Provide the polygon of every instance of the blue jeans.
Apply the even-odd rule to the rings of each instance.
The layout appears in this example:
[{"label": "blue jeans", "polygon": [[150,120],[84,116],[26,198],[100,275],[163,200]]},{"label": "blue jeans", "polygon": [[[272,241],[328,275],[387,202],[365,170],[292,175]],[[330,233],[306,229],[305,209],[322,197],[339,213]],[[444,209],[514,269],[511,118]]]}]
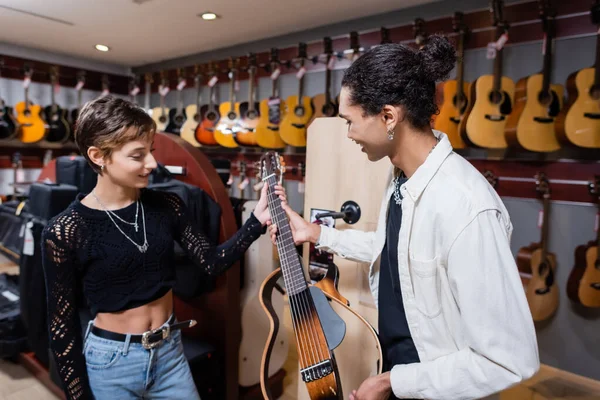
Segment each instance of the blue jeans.
[{"label": "blue jeans", "polygon": [[175,399],[200,400],[188,363],[184,356],[180,330],[175,331],[157,347],[149,350],[144,349],[140,343],[129,343],[130,334],[124,342],[109,340],[96,336],[89,331],[94,321],[90,321],[84,340],[84,352],[91,389],[96,400],[163,399]]}]

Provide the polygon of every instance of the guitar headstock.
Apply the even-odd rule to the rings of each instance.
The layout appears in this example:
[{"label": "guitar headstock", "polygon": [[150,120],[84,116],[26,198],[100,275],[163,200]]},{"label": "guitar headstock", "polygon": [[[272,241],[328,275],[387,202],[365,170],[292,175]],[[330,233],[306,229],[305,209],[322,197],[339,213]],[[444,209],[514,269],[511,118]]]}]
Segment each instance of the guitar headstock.
[{"label": "guitar headstock", "polygon": [[546,176],[543,172],[539,172],[535,177],[536,181],[536,191],[540,194],[545,198],[549,198],[551,193],[549,180],[548,180]]},{"label": "guitar headstock", "polygon": [[257,66],[257,57],[255,53],[250,53],[248,56],[248,71],[255,71]]},{"label": "guitar headstock", "polygon": [[50,76],[51,83],[53,84],[56,82],[58,75],[58,66],[54,65],[52,65],[49,72]]},{"label": "guitar headstock", "polygon": [[595,175],[593,181],[589,183],[588,187],[590,195],[598,197],[599,202],[600,200],[600,175]]},{"label": "guitar headstock", "polygon": [[285,162],[282,156],[281,156],[276,152],[272,151],[268,151],[261,156],[260,161],[261,178],[264,182],[270,176],[274,175],[277,181],[282,184],[284,173],[285,175]]},{"label": "guitar headstock", "polygon": [[554,36],[554,23],[557,13],[556,9],[553,5],[553,0],[539,0],[538,2],[540,17],[543,27],[543,31],[548,34]]},{"label": "guitar headstock", "polygon": [[149,84],[152,84],[153,82],[153,77],[152,73],[146,73],[145,76],[145,82]]},{"label": "guitar headstock", "polygon": [[469,29],[467,25],[464,20],[464,13],[460,12],[455,12],[452,22],[453,26],[453,31],[457,33],[464,34],[466,34],[465,35],[469,33]]},{"label": "guitar headstock", "polygon": [[490,10],[492,14],[493,25],[497,27],[497,28],[501,28],[508,31],[508,23],[505,21],[503,12],[504,4],[504,0],[491,0]]},{"label": "guitar headstock", "polygon": [[423,46],[428,35],[425,31],[425,23],[424,19],[420,18],[416,18],[413,23],[413,32],[415,39],[416,44],[419,46]]},{"label": "guitar headstock", "polygon": [[178,82],[180,82],[186,79],[185,74],[185,69],[183,68],[177,68],[177,74]]},{"label": "guitar headstock", "polygon": [[383,44],[392,43],[391,39],[390,38],[389,29],[384,27],[381,27],[380,31],[381,39],[380,44]]},{"label": "guitar headstock", "polygon": [[325,54],[329,56],[332,54],[333,54],[333,48],[332,39],[329,37],[325,37],[323,40],[324,55]]}]

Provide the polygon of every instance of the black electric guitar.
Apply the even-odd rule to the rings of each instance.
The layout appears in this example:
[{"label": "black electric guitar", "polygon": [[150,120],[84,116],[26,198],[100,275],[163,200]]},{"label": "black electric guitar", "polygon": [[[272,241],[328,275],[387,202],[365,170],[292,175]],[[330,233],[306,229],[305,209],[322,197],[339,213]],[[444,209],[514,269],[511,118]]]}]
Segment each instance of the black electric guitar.
[{"label": "black electric guitar", "polygon": [[48,132],[45,139],[49,142],[58,143],[66,143],[70,138],[71,132],[71,128],[66,118],[66,110],[62,108],[56,103],[55,96],[55,89],[58,84],[58,69],[56,66],[52,66],[50,71],[51,93],[51,105],[44,108],[44,115],[46,122],[48,125]]},{"label": "black electric guitar", "polygon": [[[10,139],[17,135],[16,123],[13,116],[13,112],[12,108],[6,105],[0,93],[0,139]],[[3,60],[0,59],[0,73],[3,66]]]},{"label": "black electric guitar", "polygon": [[165,132],[176,134],[180,136],[181,128],[187,119],[186,111],[183,104],[182,95],[182,91],[185,86],[185,77],[181,68],[179,68],[177,74],[178,74],[177,97],[177,106],[169,111],[169,116],[168,123],[165,129]]}]

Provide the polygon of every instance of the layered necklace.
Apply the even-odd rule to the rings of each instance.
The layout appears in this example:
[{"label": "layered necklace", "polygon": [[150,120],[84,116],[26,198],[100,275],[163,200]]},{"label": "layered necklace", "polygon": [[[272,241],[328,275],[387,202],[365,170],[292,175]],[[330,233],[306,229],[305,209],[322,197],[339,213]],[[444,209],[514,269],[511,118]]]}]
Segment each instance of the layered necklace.
[{"label": "layered necklace", "polygon": [[[130,222],[126,221],[120,217],[112,211],[107,209],[92,190],[92,195],[100,205],[113,223],[122,234],[133,244],[134,244],[141,253],[145,253],[148,248],[148,243],[146,233],[145,215],[144,210],[143,204],[138,198],[136,201],[136,213],[134,222]],[[137,233],[139,229],[138,220],[138,212],[141,207],[142,215],[142,222],[144,237],[144,243],[141,245],[138,244],[126,234],[116,222],[113,218],[113,216],[120,220],[122,222],[128,225],[133,226]]]}]

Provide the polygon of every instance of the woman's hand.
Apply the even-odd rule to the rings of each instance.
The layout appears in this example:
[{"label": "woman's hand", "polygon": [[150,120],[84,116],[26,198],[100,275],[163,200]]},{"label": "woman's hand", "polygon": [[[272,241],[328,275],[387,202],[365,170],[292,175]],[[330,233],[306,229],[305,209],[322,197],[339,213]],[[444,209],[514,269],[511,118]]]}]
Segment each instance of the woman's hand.
[{"label": "woman's hand", "polygon": [[[271,220],[268,205],[268,201],[267,184],[265,183],[262,188],[260,198],[258,203],[254,211],[255,217],[260,221],[262,225],[270,224]],[[274,193],[283,201],[281,202],[286,202],[286,198],[285,191],[283,187],[279,185],[274,185]]]},{"label": "woman's hand", "polygon": [[[282,202],[282,207],[288,217],[290,226],[295,244],[298,245],[307,242],[317,243],[320,235],[321,229],[320,225],[310,223],[303,219],[300,215],[290,208],[286,202]],[[276,245],[277,226],[269,221],[271,238],[272,242]]]}]

